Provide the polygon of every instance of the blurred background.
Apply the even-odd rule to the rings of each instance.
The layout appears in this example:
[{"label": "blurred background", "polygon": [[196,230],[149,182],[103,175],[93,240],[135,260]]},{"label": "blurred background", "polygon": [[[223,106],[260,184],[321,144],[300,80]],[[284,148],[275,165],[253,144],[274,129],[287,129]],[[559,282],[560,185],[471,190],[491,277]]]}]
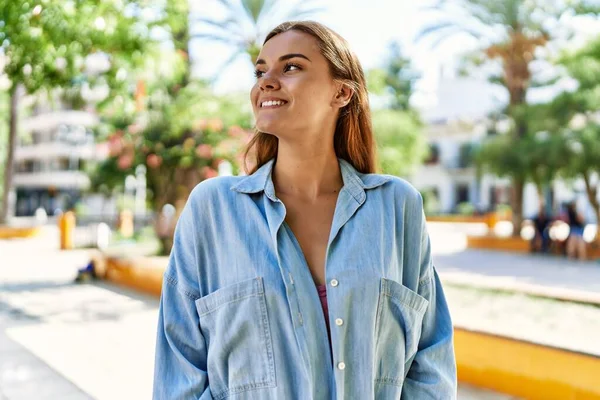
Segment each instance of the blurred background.
[{"label": "blurred background", "polygon": [[436,266],[445,288],[454,323],[461,399],[600,399],[600,242],[597,231],[600,209],[600,2],[577,0],[455,0],[424,2],[369,0],[199,0],[1,0],[0,5],[0,369],[0,399],[146,399],[151,397],[154,342],[160,285],[177,218],[192,188],[204,179],[244,173],[241,152],[251,136],[253,124],[249,93],[254,81],[254,63],[266,34],[281,21],[308,18],[324,23],[346,38],[360,59],[367,77],[381,172],[405,178],[423,194]]}]

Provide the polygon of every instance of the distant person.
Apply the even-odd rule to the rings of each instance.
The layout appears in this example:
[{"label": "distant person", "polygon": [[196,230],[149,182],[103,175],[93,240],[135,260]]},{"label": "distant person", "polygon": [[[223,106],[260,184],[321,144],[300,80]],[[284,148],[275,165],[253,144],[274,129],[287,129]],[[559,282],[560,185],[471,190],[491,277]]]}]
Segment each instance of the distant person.
[{"label": "distant person", "polygon": [[586,243],[583,236],[585,225],[584,219],[577,211],[575,200],[567,204],[566,211],[567,222],[569,226],[570,230],[566,246],[567,256],[570,258],[576,258],[582,260],[586,260]]},{"label": "distant person", "polygon": [[256,81],[250,95],[257,130],[249,145],[252,166],[248,176],[221,176],[201,182],[192,192],[177,223],[172,250],[164,276],[158,321],[153,399],[375,399],[457,399],[457,384],[452,322],[441,283],[434,267],[420,192],[398,177],[376,174],[375,148],[365,77],[359,61],[343,38],[318,22],[284,22],[268,34],[255,64]]},{"label": "distant person", "polygon": [[547,253],[551,242],[549,233],[550,227],[552,223],[552,218],[547,215],[545,210],[545,206],[541,204],[538,213],[534,219],[533,217],[533,222],[535,233],[531,243],[532,251],[537,252]]}]

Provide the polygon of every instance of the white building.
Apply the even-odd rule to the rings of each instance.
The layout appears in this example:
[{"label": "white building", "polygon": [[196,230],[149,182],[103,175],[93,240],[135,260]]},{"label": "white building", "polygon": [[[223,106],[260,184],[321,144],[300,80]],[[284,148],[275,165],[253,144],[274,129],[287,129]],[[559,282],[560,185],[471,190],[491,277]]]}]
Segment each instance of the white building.
[{"label": "white building", "polygon": [[22,138],[17,145],[15,156],[14,188],[16,195],[16,201],[14,212],[16,216],[32,216],[38,208],[43,208],[48,215],[53,215],[58,211],[72,207],[81,198],[83,193],[90,186],[90,180],[85,171],[88,163],[97,161],[105,156],[96,146],[91,128],[98,123],[98,118],[93,113],[82,111],[63,110],[42,112],[21,122],[22,130],[27,133],[25,142]]},{"label": "white building", "polygon": [[[429,212],[449,213],[456,212],[459,204],[470,203],[480,211],[494,210],[497,204],[510,204],[511,188],[510,180],[488,175],[484,175],[478,180],[475,167],[469,162],[468,151],[469,146],[478,143],[493,132],[488,132],[488,115],[499,108],[506,99],[502,89],[494,86],[485,81],[472,78],[449,78],[445,77],[440,80],[435,96],[436,103],[421,112],[427,124],[425,133],[432,150],[432,157],[410,177],[410,181],[421,191],[437,197],[437,209]],[[570,183],[562,181],[556,181],[543,199],[556,211],[561,204],[576,199],[580,210],[589,222],[595,221],[595,215],[587,199],[583,182],[577,181]],[[538,212],[539,198],[535,185],[527,184],[524,191],[523,210],[524,216],[529,217],[533,216]],[[594,177],[592,182],[598,182],[598,177]]]}]

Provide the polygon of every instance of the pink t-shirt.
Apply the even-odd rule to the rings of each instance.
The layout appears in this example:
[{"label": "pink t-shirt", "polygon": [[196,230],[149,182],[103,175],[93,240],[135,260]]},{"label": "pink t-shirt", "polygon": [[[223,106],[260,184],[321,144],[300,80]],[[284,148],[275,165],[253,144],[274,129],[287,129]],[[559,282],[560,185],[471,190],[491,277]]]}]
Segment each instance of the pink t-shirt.
[{"label": "pink t-shirt", "polygon": [[329,321],[328,310],[327,296],[326,289],[326,285],[318,285],[317,289],[321,303],[325,319],[330,347],[331,349],[331,337]]}]

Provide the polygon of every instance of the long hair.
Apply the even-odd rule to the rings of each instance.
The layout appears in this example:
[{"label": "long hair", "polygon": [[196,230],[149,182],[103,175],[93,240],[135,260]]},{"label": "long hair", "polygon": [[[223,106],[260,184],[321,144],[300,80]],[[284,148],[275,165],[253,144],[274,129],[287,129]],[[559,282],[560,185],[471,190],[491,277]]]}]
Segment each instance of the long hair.
[{"label": "long hair", "polygon": [[[313,21],[292,21],[282,23],[271,31],[267,36],[262,46],[276,35],[293,30],[306,33],[316,38],[322,55],[327,59],[333,79],[351,87],[354,92],[350,102],[339,113],[334,136],[334,147],[336,156],[347,161],[358,171],[362,173],[374,173],[376,169],[376,147],[373,134],[366,82],[363,70],[357,57],[350,49],[348,43],[340,35],[323,25]],[[277,156],[278,146],[278,137],[257,130],[248,144],[244,153],[244,163],[246,167],[250,153],[254,159],[251,168],[246,168],[249,174],[253,173],[268,161]]]}]

